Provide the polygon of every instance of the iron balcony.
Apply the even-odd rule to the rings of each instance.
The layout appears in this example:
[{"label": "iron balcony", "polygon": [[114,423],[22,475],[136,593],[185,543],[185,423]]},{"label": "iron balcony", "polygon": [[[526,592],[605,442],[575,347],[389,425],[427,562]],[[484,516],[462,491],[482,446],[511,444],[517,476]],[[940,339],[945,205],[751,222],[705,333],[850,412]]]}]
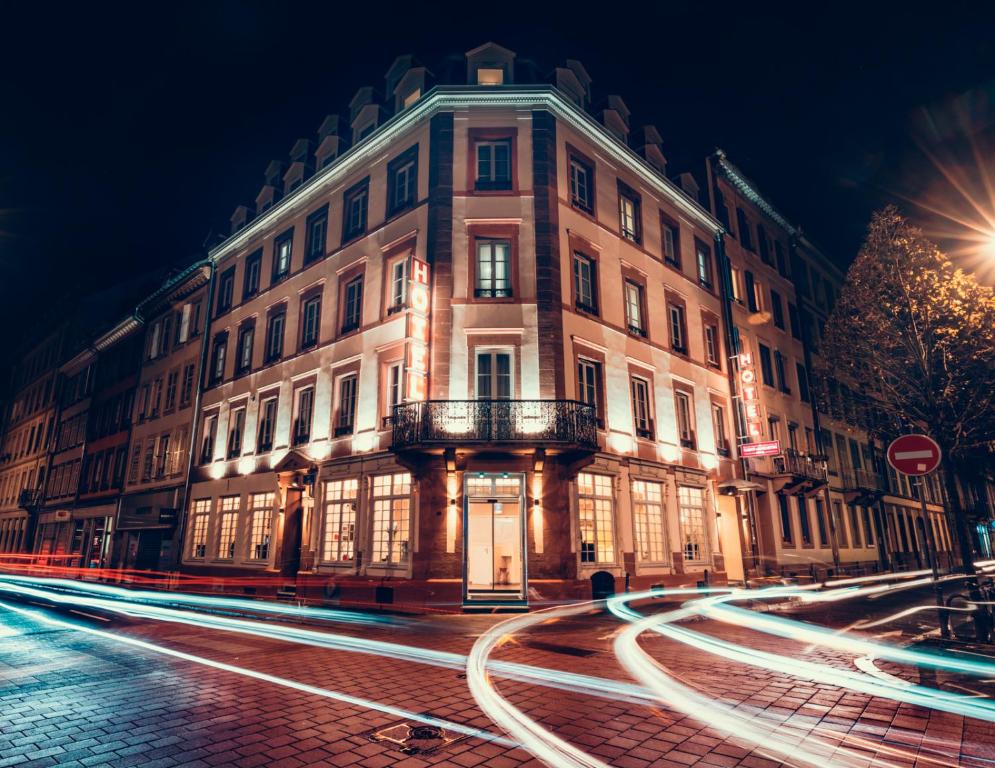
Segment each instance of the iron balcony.
[{"label": "iron balcony", "polygon": [[773,457],[774,473],[780,475],[788,475],[823,482],[828,481],[826,463],[811,456],[802,455],[792,450],[786,450],[783,454]]},{"label": "iron balcony", "polygon": [[566,448],[597,450],[597,418],[594,406],[571,400],[431,400],[406,403],[395,406],[392,418],[392,445],[395,450],[420,446],[441,446],[459,444],[483,443],[560,445]]}]

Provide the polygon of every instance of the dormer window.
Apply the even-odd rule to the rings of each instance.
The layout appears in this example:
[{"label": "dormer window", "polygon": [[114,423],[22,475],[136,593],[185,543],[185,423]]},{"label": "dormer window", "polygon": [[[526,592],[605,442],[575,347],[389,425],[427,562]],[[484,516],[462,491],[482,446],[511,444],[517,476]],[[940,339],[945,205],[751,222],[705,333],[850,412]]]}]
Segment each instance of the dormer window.
[{"label": "dormer window", "polygon": [[504,85],[504,72],[503,68],[492,68],[482,67],[477,69],[477,84],[491,86],[500,85]]},{"label": "dormer window", "polygon": [[422,93],[420,88],[414,90],[405,97],[404,98],[402,104],[405,109],[411,106],[420,99]]}]

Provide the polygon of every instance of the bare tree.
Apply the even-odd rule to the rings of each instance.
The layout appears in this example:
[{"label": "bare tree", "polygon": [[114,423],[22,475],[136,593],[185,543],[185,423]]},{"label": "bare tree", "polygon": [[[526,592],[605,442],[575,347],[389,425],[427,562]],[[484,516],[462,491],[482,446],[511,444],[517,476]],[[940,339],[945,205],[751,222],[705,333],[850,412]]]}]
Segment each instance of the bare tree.
[{"label": "bare tree", "polygon": [[835,377],[857,391],[870,408],[885,418],[871,419],[881,437],[894,437],[900,429],[922,430],[938,442],[944,452],[943,477],[966,572],[973,572],[970,535],[956,480],[958,465],[990,452],[995,438],[995,292],[953,265],[941,251],[891,205],[873,216],[864,244],[849,271],[825,331],[822,348],[824,377]]}]

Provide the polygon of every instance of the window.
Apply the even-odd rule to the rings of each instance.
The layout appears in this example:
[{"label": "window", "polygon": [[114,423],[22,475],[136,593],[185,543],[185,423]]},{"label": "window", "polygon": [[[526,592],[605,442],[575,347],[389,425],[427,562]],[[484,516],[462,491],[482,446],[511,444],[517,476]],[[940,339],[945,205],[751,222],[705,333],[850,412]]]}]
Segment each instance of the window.
[{"label": "window", "polygon": [[757,284],[755,281],[753,273],[749,271],[744,271],[745,285],[745,289],[747,301],[747,305],[750,312],[756,312],[760,311],[760,305],[758,298]]},{"label": "window", "polygon": [[343,242],[347,242],[364,233],[367,229],[369,180],[367,178],[344,193],[343,214],[344,218],[343,225]]},{"label": "window", "polygon": [[828,531],[825,516],[825,512],[824,503],[822,499],[816,497],[815,502],[816,520],[820,547],[829,547]]},{"label": "window", "polygon": [[650,386],[648,381],[639,377],[632,377],[630,382],[634,423],[637,436],[647,439],[653,439],[654,435],[650,399]]},{"label": "window", "polygon": [[771,304],[773,315],[773,320],[776,327],[782,330],[785,330],[784,316],[784,312],[780,294],[771,288]]},{"label": "window", "polygon": [[775,387],[775,382],[774,375],[771,352],[770,348],[761,343],[759,346],[761,365],[762,383],[768,386]]},{"label": "window", "polygon": [[260,405],[258,420],[259,420],[259,427],[256,452],[259,453],[268,451],[272,449],[277,413],[278,398],[274,397],[270,397],[263,400]]},{"label": "window", "polygon": [[788,307],[789,325],[792,338],[801,339],[801,326],[800,326],[798,309],[794,304],[789,302]]},{"label": "window", "polygon": [[417,144],[388,164],[388,215],[394,214],[412,206],[415,202],[417,191],[417,154],[418,148]]},{"label": "window", "polygon": [[386,416],[391,417],[394,412],[394,407],[398,405],[402,402],[403,394],[403,365],[400,361],[386,365],[385,372],[385,394]]},{"label": "window", "polygon": [[209,384],[215,385],[221,382],[224,378],[226,360],[227,338],[227,333],[222,333],[215,337],[211,361],[210,377]]},{"label": "window", "polygon": [[356,330],[360,327],[361,319],[363,284],[363,276],[357,276],[348,282],[344,291],[344,303],[341,333],[345,334]]},{"label": "window", "polygon": [[852,537],[853,547],[858,548],[862,547],[862,541],[861,528],[856,505],[849,504],[848,507]]},{"label": "window", "polygon": [[321,301],[321,296],[315,296],[304,301],[301,312],[302,316],[301,327],[301,334],[300,349],[307,349],[315,346],[318,342],[319,332]]},{"label": "window", "polygon": [[477,69],[476,77],[478,85],[486,85],[491,86],[504,84],[504,72],[503,68],[491,68],[481,67]]},{"label": "window", "polygon": [[775,369],[776,369],[779,388],[782,392],[790,394],[791,391],[786,378],[786,373],[784,361],[784,357],[780,351],[776,350],[774,354]]},{"label": "window", "polygon": [[580,310],[597,315],[596,266],[594,260],[578,252],[574,256],[574,274],[575,306]]},{"label": "window", "polygon": [[403,308],[406,304],[408,263],[408,257],[406,256],[392,262],[390,266],[388,308],[386,313],[391,314]]},{"label": "window", "polygon": [[336,437],[353,433],[357,394],[357,383],[358,377],[354,374],[340,378],[339,385],[339,393],[335,433]]},{"label": "window", "polygon": [[243,301],[253,296],[258,293],[260,285],[260,277],[262,254],[261,249],[254,252],[246,258],[243,285],[243,293],[242,297]]},{"label": "window", "polygon": [[712,264],[711,251],[709,247],[700,241],[695,240],[697,273],[699,284],[707,290],[712,290],[713,285],[712,272]]},{"label": "window", "polygon": [[481,400],[502,399],[511,399],[513,391],[512,380],[512,361],[510,352],[489,352],[478,352],[476,356],[476,367],[477,399]]},{"label": "window", "polygon": [[841,502],[837,501],[832,502],[834,524],[840,548],[848,548],[848,543],[845,522],[843,518]]},{"label": "window", "polygon": [[570,199],[573,206],[588,213],[593,213],[594,207],[594,174],[592,165],[572,154],[569,159],[570,185]]},{"label": "window", "polygon": [[664,513],[662,483],[636,480],[631,483],[637,543],[640,561],[659,563],[667,561],[664,531]]},{"label": "window", "polygon": [[509,241],[503,240],[477,239],[476,282],[474,295],[479,298],[489,298],[508,297],[512,296],[512,288],[510,270],[510,254],[511,246]]},{"label": "window", "polygon": [[706,321],[703,327],[704,331],[705,352],[706,362],[710,365],[717,368],[721,367],[719,356],[718,328],[716,324]]},{"label": "window", "polygon": [[235,555],[237,524],[239,505],[239,496],[226,496],[220,498],[220,519],[218,549],[218,559],[233,559]]},{"label": "window", "polygon": [[211,506],[211,499],[198,499],[193,501],[192,510],[192,520],[190,530],[190,558],[203,559],[206,555],[208,525]]},{"label": "window", "polygon": [[638,244],[641,240],[641,221],[640,198],[635,191],[619,182],[619,202],[620,232],[623,237]]},{"label": "window", "polygon": [[796,498],[798,508],[800,524],[800,533],[801,541],[803,546],[813,546],[809,513],[805,497],[799,494]]},{"label": "window", "polygon": [[476,166],[475,190],[512,190],[511,161],[511,138],[499,140],[483,141],[477,141],[475,146]]},{"label": "window", "polygon": [[684,559],[688,562],[700,562],[704,560],[707,552],[705,535],[704,512],[704,488],[690,486],[678,486],[678,504]]},{"label": "window", "polygon": [[778,272],[783,276],[787,276],[787,263],[785,257],[785,252],[781,242],[775,239],[774,243],[775,259]]},{"label": "window", "polygon": [[239,331],[237,345],[236,374],[243,374],[251,369],[254,334],[254,325],[249,324],[242,327]]},{"label": "window", "polygon": [[[216,315],[220,315],[231,309],[233,300],[233,292],[235,272],[235,268],[231,267],[220,275],[216,304]],[[153,327],[154,334],[159,325]]]},{"label": "window", "polygon": [[599,425],[603,425],[602,418],[600,391],[601,385],[601,363],[585,359],[578,359],[578,390],[579,400],[583,403],[593,406]]},{"label": "window", "polygon": [[[161,405],[163,382],[161,377],[157,377],[154,381],[152,385],[149,414],[149,418],[156,418],[159,414]],[[71,440],[71,443],[75,444],[76,440]],[[69,447],[68,444],[62,447]]]},{"label": "window", "polygon": [[231,411],[227,450],[227,459],[233,459],[239,457],[242,452],[242,446],[245,422],[245,407],[240,407]]},{"label": "window", "polygon": [[643,320],[643,287],[630,280],[624,280],[625,313],[629,333],[636,336],[645,337],[646,333]]},{"label": "window", "polygon": [[165,403],[164,408],[166,412],[172,411],[175,407],[176,403],[177,386],[179,371],[175,370],[169,372],[167,376],[166,392],[165,397]]},{"label": "window", "polygon": [[142,452],[142,444],[141,440],[137,440],[133,448],[131,460],[129,467],[128,478],[128,483],[133,484],[137,482]]},{"label": "window", "polygon": [[682,447],[692,449],[696,449],[693,415],[693,402],[692,397],[689,393],[682,391],[675,391],[675,405],[679,440]]},{"label": "window", "polygon": [[737,207],[736,211],[737,219],[737,226],[742,246],[746,249],[752,251],[754,250],[752,239],[752,232],[745,213],[742,209]]},{"label": "window", "polygon": [[735,267],[730,267],[730,273],[731,293],[733,300],[741,305],[743,304],[742,293],[740,283],[740,270]]},{"label": "window", "polygon": [[301,388],[297,393],[292,441],[294,446],[301,445],[310,442],[314,399],[314,387]]},{"label": "window", "polygon": [[577,477],[580,544],[580,558],[582,563],[603,563],[610,564],[615,563],[612,477],[581,472]]},{"label": "window", "polygon": [[668,304],[668,316],[670,336],[670,345],[673,351],[682,354],[687,354],[685,327],[684,312],[684,308],[674,304]]},{"label": "window", "polygon": [[757,225],[757,242],[761,259],[764,264],[771,264],[768,240],[764,226],[760,222]]},{"label": "window", "polygon": [[283,350],[285,323],[286,316],[285,310],[282,310],[270,316],[268,323],[267,333],[265,362],[268,363],[278,360],[282,357]]},{"label": "window", "polygon": [[180,406],[183,407],[189,405],[191,401],[194,380],[195,366],[191,363],[184,367],[182,384],[180,392]]},{"label": "window", "polygon": [[251,516],[249,558],[253,560],[267,560],[269,556],[272,512],[275,499],[275,493],[258,493],[250,495],[249,500]]},{"label": "window", "polygon": [[170,436],[168,433],[158,437],[157,446],[155,476],[156,479],[161,479],[166,476],[167,468],[167,463],[169,456],[169,450]]},{"label": "window", "polygon": [[308,215],[306,226],[305,264],[311,263],[321,258],[325,255],[328,224],[328,205]]},{"label": "window", "polygon": [[791,452],[798,453],[797,424],[789,423],[788,426],[788,445]]},{"label": "window", "polygon": [[661,218],[661,225],[663,249],[663,253],[665,262],[679,269],[681,268],[679,248],[679,226],[675,223],[668,219]]},{"label": "window", "polygon": [[356,510],[359,481],[355,478],[326,482],[325,493],[325,510],[322,553],[322,560],[329,562],[352,562],[355,557]]},{"label": "window", "polygon": [[411,497],[411,477],[409,473],[398,473],[373,477],[373,516],[372,565],[396,566],[406,564],[409,554],[409,540]]},{"label": "window", "polygon": [[272,279],[274,283],[282,279],[288,275],[290,271],[293,237],[293,228],[276,238],[274,242],[274,250],[272,270]]},{"label": "window", "polygon": [[796,375],[798,383],[799,395],[802,402],[810,402],[810,395],[806,367],[800,363],[796,363]]},{"label": "window", "polygon": [[205,464],[210,463],[213,459],[213,454],[217,430],[218,418],[217,414],[212,414],[204,417],[204,421],[200,463]]},{"label": "window", "polygon": [[712,423],[716,448],[719,455],[726,456],[730,455],[729,445],[726,430],[724,408],[720,405],[712,403]]},{"label": "window", "polygon": [[[870,509],[866,506],[861,506],[861,516],[865,533],[866,546],[870,547],[875,544],[874,530],[870,516]],[[937,536],[937,541],[941,541],[941,537]]]},{"label": "window", "polygon": [[782,543],[791,544],[793,541],[793,532],[790,508],[788,498],[782,493],[776,493],[779,511]]}]

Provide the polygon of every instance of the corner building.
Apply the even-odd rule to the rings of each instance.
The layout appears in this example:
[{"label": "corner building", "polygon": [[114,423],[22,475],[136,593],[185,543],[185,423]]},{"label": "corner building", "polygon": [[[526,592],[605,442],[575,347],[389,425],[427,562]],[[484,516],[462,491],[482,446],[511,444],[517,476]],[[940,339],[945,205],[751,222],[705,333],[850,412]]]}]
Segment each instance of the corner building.
[{"label": "corner building", "polygon": [[669,179],[655,129],[630,137],[628,108],[614,95],[596,112],[590,107],[590,77],[572,60],[538,86],[512,52],[490,43],[467,54],[456,79],[440,80],[410,57],[400,57],[388,72],[383,103],[364,87],[350,105],[349,138],[340,135],[336,116],[324,120],[315,152],[307,140],[296,142],[289,167],[271,163],[254,211],[241,205],[233,217],[233,235],[210,253],[214,274],[205,381],[183,542],[183,570],[208,576],[263,576],[281,592],[353,603],[410,603],[467,609],[513,607],[657,584],[724,578],[723,544],[730,540],[739,559],[739,525],[720,535],[715,483],[732,475],[728,385],[716,262],[717,220]]}]

